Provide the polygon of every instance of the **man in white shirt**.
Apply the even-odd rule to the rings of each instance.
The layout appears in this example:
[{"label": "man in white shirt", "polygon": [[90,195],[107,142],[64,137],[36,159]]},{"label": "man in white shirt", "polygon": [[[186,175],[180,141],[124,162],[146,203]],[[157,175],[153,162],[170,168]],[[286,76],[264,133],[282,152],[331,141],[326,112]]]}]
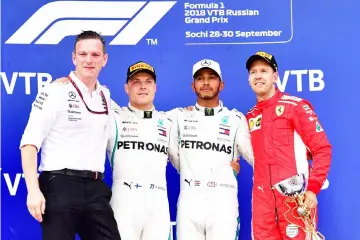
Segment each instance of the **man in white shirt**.
[{"label": "man in white shirt", "polygon": [[192,87],[197,96],[197,101],[191,111],[183,111],[181,108],[173,119],[173,125],[170,136],[170,155],[175,157],[170,159],[178,170],[180,174],[180,192],[177,211],[177,240],[219,240],[230,240],[237,239],[239,228],[238,193],[238,185],[236,176],[234,177],[233,169],[230,163],[240,155],[253,166],[253,153],[248,125],[245,116],[240,112],[226,108],[219,99],[219,94],[224,89],[224,84],[220,66],[217,62],[209,59],[204,59],[193,65],[193,78]]},{"label": "man in white shirt", "polygon": [[[74,240],[77,232],[82,239],[90,240],[94,239],[115,240],[121,240],[113,212],[109,204],[112,194],[111,190],[103,180],[104,176],[105,153],[109,130],[110,93],[107,89],[101,86],[97,79],[102,68],[106,65],[108,57],[105,48],[105,41],[98,33],[91,31],[85,31],[77,36],[72,56],[75,70],[68,75],[69,83],[56,82],[46,86],[38,94],[33,104],[29,119],[20,143],[23,170],[28,191],[27,202],[28,210],[34,218],[41,222],[43,240]],[[41,174],[37,178],[37,154],[42,148],[39,170]]]}]

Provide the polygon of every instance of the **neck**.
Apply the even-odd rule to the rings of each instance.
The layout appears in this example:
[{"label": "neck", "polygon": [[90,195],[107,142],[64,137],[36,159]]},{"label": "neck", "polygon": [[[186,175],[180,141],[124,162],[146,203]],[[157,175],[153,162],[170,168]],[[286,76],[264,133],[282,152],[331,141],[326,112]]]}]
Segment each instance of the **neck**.
[{"label": "neck", "polygon": [[198,105],[202,106],[200,107],[210,108],[214,108],[218,106],[219,104],[219,100],[218,98],[214,99],[210,99],[210,100],[198,98],[197,101]]},{"label": "neck", "polygon": [[88,90],[90,93],[94,91],[96,87],[97,82],[97,78],[95,78],[91,77],[93,78],[88,77],[90,78],[81,77],[81,76],[76,70],[74,73],[76,77],[78,77],[85,85],[88,89]]},{"label": "neck", "polygon": [[152,102],[148,104],[143,105],[145,104],[140,105],[133,102],[130,102],[130,105],[134,108],[138,110],[146,111],[150,111],[153,107],[153,103]]},{"label": "neck", "polygon": [[262,95],[257,95],[256,97],[258,102],[264,101],[269,99],[274,96],[275,92],[276,92],[275,88],[270,88],[272,89],[268,92]]}]

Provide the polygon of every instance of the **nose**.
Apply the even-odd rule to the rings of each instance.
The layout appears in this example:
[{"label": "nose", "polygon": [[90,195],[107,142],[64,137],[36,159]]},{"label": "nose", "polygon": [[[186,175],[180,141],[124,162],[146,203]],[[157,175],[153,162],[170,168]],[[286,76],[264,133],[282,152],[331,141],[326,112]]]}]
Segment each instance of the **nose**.
[{"label": "nose", "polygon": [[91,63],[92,62],[92,58],[90,54],[88,54],[86,58],[86,63]]},{"label": "nose", "polygon": [[204,81],[204,85],[209,85],[210,80],[207,78],[205,78]]},{"label": "nose", "polygon": [[262,78],[262,75],[261,74],[257,72],[256,74],[255,72],[255,78],[254,76],[255,80],[257,80]]},{"label": "nose", "polygon": [[142,82],[140,84],[140,89],[143,89],[141,90],[146,89],[146,84]]}]

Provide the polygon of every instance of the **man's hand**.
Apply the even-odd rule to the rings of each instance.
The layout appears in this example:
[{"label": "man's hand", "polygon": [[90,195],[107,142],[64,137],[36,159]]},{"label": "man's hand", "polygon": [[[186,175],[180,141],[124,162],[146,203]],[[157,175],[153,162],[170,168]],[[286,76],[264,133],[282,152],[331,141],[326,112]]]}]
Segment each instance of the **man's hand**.
[{"label": "man's hand", "polygon": [[45,199],[40,189],[36,189],[36,190],[28,192],[27,201],[27,206],[30,213],[37,221],[42,222],[43,220],[42,216],[45,212]]},{"label": "man's hand", "polygon": [[187,106],[189,107],[185,107],[184,110],[188,111],[192,111],[194,108],[194,106]]},{"label": "man's hand", "polygon": [[66,77],[62,77],[60,78],[55,79],[57,80],[52,81],[52,83],[68,83],[69,81],[70,80]]},{"label": "man's hand", "polygon": [[306,207],[308,207],[310,209],[316,208],[318,201],[317,203],[317,198],[316,194],[310,191],[306,191],[304,195],[305,197],[304,203]]},{"label": "man's hand", "polygon": [[308,161],[313,160],[312,154],[308,151],[307,150],[307,154],[305,155],[307,155],[307,159]]},{"label": "man's hand", "polygon": [[232,161],[230,162],[232,163],[230,163],[235,175],[235,176],[239,174],[240,170],[240,165],[239,163],[240,159],[238,156],[238,158]]}]

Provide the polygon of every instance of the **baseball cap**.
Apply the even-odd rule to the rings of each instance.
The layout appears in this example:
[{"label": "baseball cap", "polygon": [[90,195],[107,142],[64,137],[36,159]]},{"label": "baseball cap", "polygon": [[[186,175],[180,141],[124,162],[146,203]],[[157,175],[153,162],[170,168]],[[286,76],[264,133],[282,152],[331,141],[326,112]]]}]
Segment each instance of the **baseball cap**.
[{"label": "baseball cap", "polygon": [[150,74],[154,79],[156,82],[156,73],[154,68],[149,64],[143,61],[139,61],[128,67],[127,74],[127,83],[129,79],[130,78],[136,74],[142,72],[144,72]]},{"label": "baseball cap", "polygon": [[273,68],[275,72],[278,70],[278,66],[274,56],[269,53],[262,51],[258,51],[260,52],[256,52],[255,54],[248,58],[247,62],[246,63],[246,67],[249,72],[251,66],[255,61],[260,59],[263,60],[264,60],[269,63],[269,65]]},{"label": "baseball cap", "polygon": [[193,69],[192,73],[194,78],[196,74],[199,70],[206,68],[210,69],[214,71],[219,75],[220,79],[222,79],[222,76],[220,67],[219,63],[213,60],[208,59],[204,59],[199,61],[193,65]]}]

